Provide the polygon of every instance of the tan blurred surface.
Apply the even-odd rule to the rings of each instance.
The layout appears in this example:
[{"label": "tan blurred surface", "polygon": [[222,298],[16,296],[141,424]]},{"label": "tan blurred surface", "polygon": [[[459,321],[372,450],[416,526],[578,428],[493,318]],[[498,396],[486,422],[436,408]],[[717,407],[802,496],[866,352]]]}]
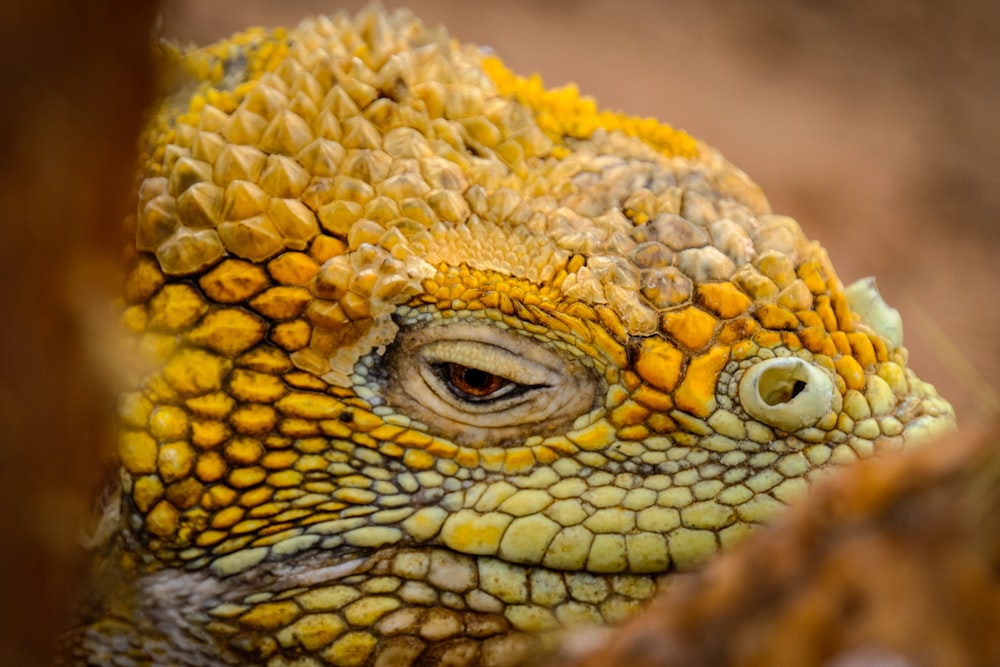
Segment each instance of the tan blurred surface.
[{"label": "tan blurred surface", "polygon": [[[1000,373],[1000,303],[992,297],[1000,285],[1000,188],[996,184],[1000,166],[1000,5],[981,0],[963,0],[945,5],[928,0],[904,3],[887,0],[816,3],[799,0],[766,0],[758,3],[632,0],[465,2],[461,0],[386,0],[385,7],[408,6],[428,24],[444,23],[455,38],[492,47],[516,72],[541,74],[549,86],[575,82],[604,106],[662,119],[716,146],[764,187],[775,210],[798,218],[809,236],[824,243],[844,284],[874,274],[887,301],[902,311],[912,368],[955,404],[961,423],[976,423],[996,407]],[[289,26],[308,14],[358,9],[366,3],[311,0],[169,0],[164,11],[163,35],[203,44],[253,24]]]}]

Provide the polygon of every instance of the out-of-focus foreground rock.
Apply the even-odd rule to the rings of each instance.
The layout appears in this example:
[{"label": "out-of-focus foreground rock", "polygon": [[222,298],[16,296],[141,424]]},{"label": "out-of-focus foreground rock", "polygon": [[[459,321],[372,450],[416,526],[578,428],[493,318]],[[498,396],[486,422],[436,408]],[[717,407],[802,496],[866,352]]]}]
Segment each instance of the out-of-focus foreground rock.
[{"label": "out-of-focus foreground rock", "polygon": [[0,128],[0,443],[0,645],[0,665],[50,665],[52,637],[64,627],[68,602],[81,575],[79,528],[88,497],[98,486],[102,455],[113,441],[106,427],[114,404],[105,379],[95,370],[85,346],[85,322],[99,310],[98,303],[88,304],[85,295],[100,283],[102,257],[111,266],[132,174],[141,111],[148,101],[151,86],[149,36],[155,7],[153,2],[40,0],[0,3],[0,60],[4,65]]},{"label": "out-of-focus foreground rock", "polygon": [[668,667],[692,665],[703,667],[969,667],[1000,664],[1000,524],[1000,421],[984,432],[951,434],[942,441],[892,460],[866,462],[820,485],[790,516],[699,572],[682,577],[635,620],[597,642],[591,637],[568,642],[566,649],[580,651],[576,658],[558,661],[559,667],[595,667],[618,664],[633,667]]}]

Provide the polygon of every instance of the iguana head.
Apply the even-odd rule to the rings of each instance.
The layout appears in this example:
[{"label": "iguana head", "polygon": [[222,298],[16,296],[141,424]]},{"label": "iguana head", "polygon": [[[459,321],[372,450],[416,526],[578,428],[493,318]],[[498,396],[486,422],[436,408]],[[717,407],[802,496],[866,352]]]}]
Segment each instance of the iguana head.
[{"label": "iguana head", "polygon": [[[840,465],[922,439],[953,422],[952,408],[908,369],[897,318],[868,284],[845,291],[820,245],[805,238],[794,219],[773,214],[759,187],[707,145],[656,121],[603,111],[572,88],[553,90],[510,73],[498,59],[427,29],[409,16],[371,11],[358,18],[319,18],[291,30],[252,30],[206,48],[172,54],[187,79],[155,115],[146,136],[124,320],[150,364],[121,400],[122,553],[145,583],[136,586],[215,620],[190,621],[235,654],[265,658],[293,648],[347,662],[336,642],[348,636],[371,657],[389,632],[370,629],[384,614],[446,609],[497,615],[515,630],[537,631],[575,620],[613,621],[653,593],[652,576],[693,566],[776,515],[815,479]],[[204,586],[194,597],[161,581],[165,574]],[[431,579],[433,595],[402,594],[407,584]]]}]

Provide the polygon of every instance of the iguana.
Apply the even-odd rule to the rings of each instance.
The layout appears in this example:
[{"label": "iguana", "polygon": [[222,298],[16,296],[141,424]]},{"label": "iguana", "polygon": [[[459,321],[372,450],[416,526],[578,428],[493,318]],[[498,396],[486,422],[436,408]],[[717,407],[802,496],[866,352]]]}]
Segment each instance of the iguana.
[{"label": "iguana", "polygon": [[675,572],[696,566],[781,512],[816,479],[845,464],[924,439],[953,423],[952,407],[908,369],[899,318],[867,280],[844,289],[820,244],[807,240],[793,218],[773,214],[760,187],[708,145],[654,120],[605,111],[571,87],[552,90],[509,71],[498,57],[425,27],[408,12],[310,18],[294,29],[253,29],[202,49],[163,48],[176,77],[144,136],[121,319],[132,340],[123,353],[133,378],[120,400],[119,475],[94,544],[93,585],[78,626],[67,638],[69,661],[82,664],[506,665],[547,647],[562,627],[614,623],[632,615]]}]

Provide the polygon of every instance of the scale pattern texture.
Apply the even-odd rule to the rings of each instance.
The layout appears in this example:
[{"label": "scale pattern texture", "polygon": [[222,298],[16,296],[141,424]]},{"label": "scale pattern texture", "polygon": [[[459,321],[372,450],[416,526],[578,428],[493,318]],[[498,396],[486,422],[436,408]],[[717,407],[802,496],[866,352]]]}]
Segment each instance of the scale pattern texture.
[{"label": "scale pattern texture", "polygon": [[86,664],[505,665],[546,647],[560,627],[621,622],[650,599],[674,571],[691,568],[746,536],[836,467],[922,439],[952,422],[952,408],[907,368],[898,320],[867,283],[845,291],[821,246],[806,239],[794,219],[772,213],[760,188],[710,147],[657,121],[603,111],[571,87],[553,90],[509,72],[499,59],[424,26],[407,13],[313,18],[291,30],[251,30],[206,48],[168,52],[179,81],[153,118],[145,137],[124,300],[135,376],[120,401],[119,484],[97,548],[93,597],[69,643],[73,662]]}]

